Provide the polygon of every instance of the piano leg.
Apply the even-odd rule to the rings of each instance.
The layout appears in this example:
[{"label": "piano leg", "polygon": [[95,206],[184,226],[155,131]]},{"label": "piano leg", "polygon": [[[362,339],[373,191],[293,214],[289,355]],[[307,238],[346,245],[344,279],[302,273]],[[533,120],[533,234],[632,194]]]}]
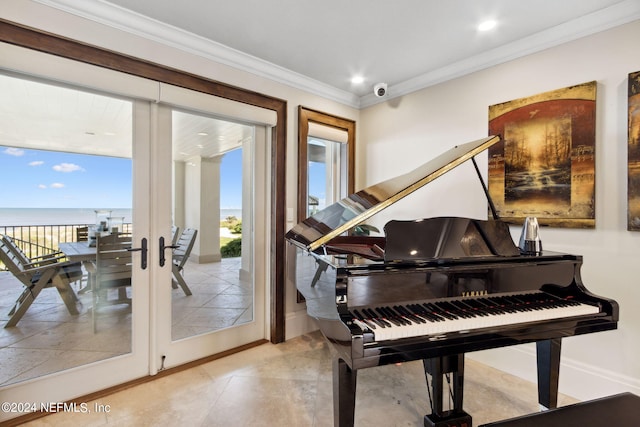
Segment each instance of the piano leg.
[{"label": "piano leg", "polygon": [[310,286],[314,288],[316,284],[319,280],[322,274],[322,273],[326,271],[328,267],[328,264],[317,261],[316,261],[318,265]]},{"label": "piano leg", "polygon": [[336,356],[333,363],[333,400],[334,422],[334,427],[353,427],[354,423],[355,406],[357,375],[357,370],[353,370],[347,365],[345,361]]},{"label": "piano leg", "polygon": [[541,341],[536,342],[537,360],[538,390],[538,395],[539,403],[547,409],[556,408],[557,404],[559,376],[561,349],[561,338],[554,338],[549,340]]},{"label": "piano leg", "polygon": [[[472,427],[471,416],[466,413],[463,409],[464,359],[464,354],[458,354],[458,355],[439,357],[428,359],[424,359],[423,362],[428,385],[428,378],[431,377],[431,386],[429,391],[431,399],[431,414],[424,416],[424,427]],[[453,396],[453,407],[449,410],[444,411],[443,404],[443,400],[445,391],[444,384],[444,375],[450,373],[453,375],[453,381],[451,385]]]}]

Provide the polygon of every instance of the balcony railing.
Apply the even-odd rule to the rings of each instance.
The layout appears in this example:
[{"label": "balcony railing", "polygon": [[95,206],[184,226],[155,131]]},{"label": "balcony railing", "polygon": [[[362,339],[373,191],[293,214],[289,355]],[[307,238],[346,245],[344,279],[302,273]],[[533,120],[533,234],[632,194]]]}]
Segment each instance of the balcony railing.
[{"label": "balcony railing", "polygon": [[[94,224],[65,224],[63,225],[31,225],[9,226],[0,226],[0,234],[6,235],[13,238],[27,256],[31,258],[48,254],[57,251],[59,242],[77,242],[77,228]],[[123,232],[130,233],[132,228],[130,222],[123,224]],[[0,261],[0,270],[5,270],[4,264]]]}]

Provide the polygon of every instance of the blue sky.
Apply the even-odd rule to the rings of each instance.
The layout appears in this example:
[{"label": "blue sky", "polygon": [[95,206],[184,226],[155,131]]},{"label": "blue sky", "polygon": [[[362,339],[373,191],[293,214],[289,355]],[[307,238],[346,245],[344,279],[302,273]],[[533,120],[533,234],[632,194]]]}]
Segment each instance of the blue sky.
[{"label": "blue sky", "polygon": [[115,158],[59,152],[0,147],[0,174],[3,185],[1,207],[58,208],[130,208],[132,198],[131,183],[132,175],[130,159]]},{"label": "blue sky", "polygon": [[222,209],[240,209],[242,206],[242,149],[236,149],[224,154],[220,168],[221,192],[220,197]]},{"label": "blue sky", "polygon": [[324,206],[326,202],[326,167],[325,163],[317,162],[308,162],[308,191],[309,195],[319,198],[320,205]]},{"label": "blue sky", "polygon": [[[0,175],[2,184],[2,195],[0,207],[15,208],[130,208],[132,199],[132,172],[131,159],[127,159],[49,151],[0,147]],[[224,156],[221,168],[222,189],[221,194],[221,208],[241,209],[241,150],[235,150]]]}]

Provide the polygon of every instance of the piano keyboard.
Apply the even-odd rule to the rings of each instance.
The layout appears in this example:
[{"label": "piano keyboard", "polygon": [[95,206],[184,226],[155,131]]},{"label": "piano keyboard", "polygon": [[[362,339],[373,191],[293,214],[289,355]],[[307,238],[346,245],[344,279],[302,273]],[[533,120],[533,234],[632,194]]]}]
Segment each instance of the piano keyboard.
[{"label": "piano keyboard", "polygon": [[375,341],[391,340],[419,336],[440,335],[453,332],[465,333],[472,330],[493,327],[595,314],[600,313],[599,306],[580,303],[571,299],[562,299],[543,292],[535,292],[512,295],[503,295],[480,297],[467,297],[428,302],[419,302],[376,307],[363,307],[349,310],[354,322],[364,331],[369,330],[374,333]]}]

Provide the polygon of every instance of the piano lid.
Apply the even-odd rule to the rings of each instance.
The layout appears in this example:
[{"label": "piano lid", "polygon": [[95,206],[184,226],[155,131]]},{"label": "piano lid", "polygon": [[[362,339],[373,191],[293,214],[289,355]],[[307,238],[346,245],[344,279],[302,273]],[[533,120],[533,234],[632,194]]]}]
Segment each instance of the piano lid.
[{"label": "piano lid", "polygon": [[310,251],[317,249],[335,237],[340,235],[437,178],[492,146],[500,140],[500,136],[492,136],[456,146],[408,173],[379,183],[359,191],[331,205],[299,223],[288,232],[285,237],[294,244]]}]

